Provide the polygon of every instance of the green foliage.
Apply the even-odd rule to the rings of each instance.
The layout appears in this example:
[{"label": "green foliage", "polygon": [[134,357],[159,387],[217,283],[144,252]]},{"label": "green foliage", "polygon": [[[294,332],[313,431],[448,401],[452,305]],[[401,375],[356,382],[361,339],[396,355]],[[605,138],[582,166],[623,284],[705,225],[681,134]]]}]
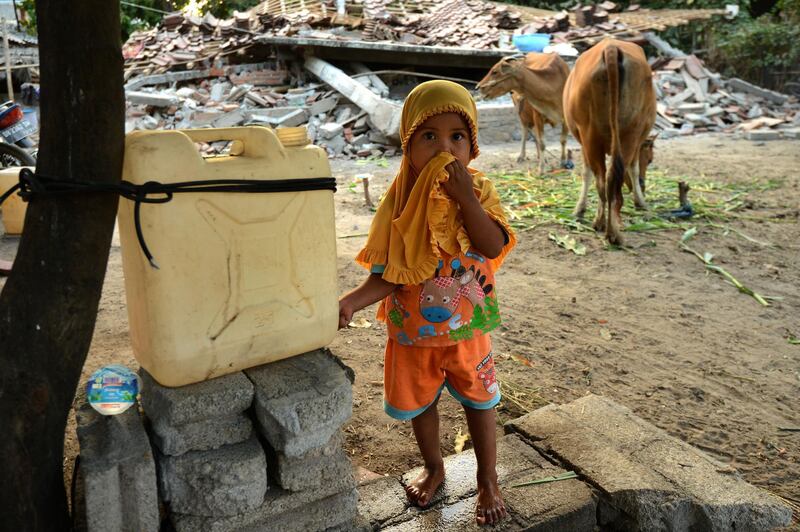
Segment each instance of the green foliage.
[{"label": "green foliage", "polygon": [[800,60],[800,27],[779,20],[773,16],[763,16],[753,20],[745,20],[718,30],[716,34],[715,45],[709,57],[712,64],[725,75],[742,77],[760,83],[764,83],[792,69]]}]

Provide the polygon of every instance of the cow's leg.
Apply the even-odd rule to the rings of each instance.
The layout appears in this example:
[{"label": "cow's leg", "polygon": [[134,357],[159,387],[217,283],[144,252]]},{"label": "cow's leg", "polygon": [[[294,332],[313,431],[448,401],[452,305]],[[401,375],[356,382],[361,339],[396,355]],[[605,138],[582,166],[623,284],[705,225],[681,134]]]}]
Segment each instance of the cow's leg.
[{"label": "cow's leg", "polygon": [[633,195],[635,208],[641,210],[646,210],[647,206],[643,191],[641,187],[641,182],[639,178],[639,162],[638,157],[635,157],[633,163],[630,167],[630,177],[633,184]]},{"label": "cow's leg", "polygon": [[539,132],[537,135],[537,147],[538,167],[538,171],[539,175],[544,175],[544,156],[546,152],[545,143],[543,137],[543,132]]},{"label": "cow's leg", "polygon": [[605,232],[607,227],[607,221],[606,217],[607,207],[607,192],[606,183],[607,181],[605,172],[601,171],[593,171],[595,178],[595,183],[598,194],[598,203],[596,215],[592,225],[596,232]]},{"label": "cow's leg", "polygon": [[590,186],[592,176],[592,172],[589,163],[584,159],[582,174],[582,179],[581,190],[578,202],[573,212],[574,215],[577,219],[582,220],[584,216],[586,209],[588,190]]},{"label": "cow's leg", "polygon": [[[621,214],[621,210],[624,200],[622,190],[625,173],[632,165],[633,161],[633,154],[630,149],[630,144],[623,144],[620,153],[622,168],[620,172],[615,171],[612,155],[612,162],[608,170],[605,186],[606,186],[606,195],[608,214],[607,213],[606,238],[610,244],[619,245],[623,245],[623,238],[621,234],[622,227]],[[637,181],[634,177],[633,181]]]},{"label": "cow's leg", "polygon": [[563,169],[566,165],[567,161],[567,156],[566,145],[567,141],[568,129],[566,122],[563,122],[562,124],[560,140],[561,146],[561,156],[560,165]]},{"label": "cow's leg", "polygon": [[526,144],[527,138],[529,131],[524,123],[520,122],[521,130],[521,150],[516,162],[522,162],[526,160]]},{"label": "cow's leg", "polygon": [[536,111],[533,112],[533,120],[534,124],[537,149],[538,167],[539,176],[544,174],[544,156],[545,152],[544,131],[544,117]]},{"label": "cow's leg", "polygon": [[596,231],[603,232],[606,227],[606,197],[605,174],[605,151],[601,143],[594,142],[591,135],[584,135],[581,140],[584,165],[582,190],[578,205],[575,211],[577,215],[581,211],[585,211],[589,185],[592,174],[594,175],[595,183],[599,198],[596,215],[592,225]]}]

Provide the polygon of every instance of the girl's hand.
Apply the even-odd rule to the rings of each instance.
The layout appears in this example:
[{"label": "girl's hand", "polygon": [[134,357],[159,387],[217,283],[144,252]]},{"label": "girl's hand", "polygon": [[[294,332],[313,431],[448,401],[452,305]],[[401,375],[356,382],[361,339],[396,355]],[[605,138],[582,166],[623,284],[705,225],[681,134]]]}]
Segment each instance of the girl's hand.
[{"label": "girl's hand", "polygon": [[473,190],[473,180],[472,176],[465,166],[457,159],[445,167],[449,175],[449,179],[443,183],[446,192],[457,202],[462,205],[466,202],[477,199]]},{"label": "girl's hand", "polygon": [[355,310],[352,305],[349,301],[345,295],[339,302],[339,322],[338,329],[346,328],[351,321]]}]

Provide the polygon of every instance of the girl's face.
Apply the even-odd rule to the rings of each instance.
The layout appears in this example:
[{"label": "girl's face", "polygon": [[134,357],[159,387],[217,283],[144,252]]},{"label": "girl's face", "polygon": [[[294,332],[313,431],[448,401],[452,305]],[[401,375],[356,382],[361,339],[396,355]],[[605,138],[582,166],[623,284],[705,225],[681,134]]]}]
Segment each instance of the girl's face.
[{"label": "girl's face", "polygon": [[447,152],[451,154],[465,166],[469,165],[471,152],[471,142],[469,134],[469,129],[464,119],[459,113],[448,112],[433,116],[425,121],[413,134],[409,143],[408,152],[412,167],[418,175],[429,161],[442,152]]}]

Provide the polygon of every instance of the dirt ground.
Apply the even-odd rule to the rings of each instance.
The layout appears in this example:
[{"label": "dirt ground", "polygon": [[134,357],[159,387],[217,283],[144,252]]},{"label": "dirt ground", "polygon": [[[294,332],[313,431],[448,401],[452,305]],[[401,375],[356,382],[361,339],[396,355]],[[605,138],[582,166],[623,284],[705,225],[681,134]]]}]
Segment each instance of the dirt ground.
[{"label": "dirt ground", "polygon": [[[547,403],[564,403],[589,393],[605,395],[635,411],[638,415],[740,471],[746,480],[800,504],[800,433],[783,429],[800,427],[800,347],[788,341],[800,335],[800,143],[785,140],[759,144],[720,136],[697,136],[658,142],[654,167],[694,179],[708,178],[718,182],[772,182],[775,187],[747,197],[749,217],[731,226],[754,239],[774,244],[766,247],[731,233],[702,229],[692,242],[697,250],[713,252],[716,262],[761,294],[782,298],[765,308],[718,276],[706,273],[698,258],[677,248],[680,231],[626,234],[629,251],[610,250],[594,235],[577,235],[588,251],[580,257],[549,242],[547,226],[520,234],[518,246],[496,279],[505,324],[493,335],[498,373],[505,399],[498,410],[499,423]],[[346,428],[347,448],[355,464],[382,475],[398,475],[420,463],[410,424],[393,421],[382,410],[382,351],[386,332],[370,308],[357,315],[372,322],[372,327],[342,330],[330,348],[356,371],[353,418]],[[385,161],[332,161],[339,188],[336,196],[340,291],[352,290],[366,274],[352,260],[364,241],[372,215],[359,190],[349,187],[355,174],[372,173],[371,195],[376,198],[386,189],[400,161],[396,158]],[[129,341],[119,241],[114,239],[95,332],[82,381],[99,367],[114,362],[136,367]],[[443,453],[452,454],[455,435],[468,429],[459,404],[444,394],[440,406]],[[518,169],[516,144],[485,146],[474,166],[484,171]],[[68,480],[78,446],[71,415],[65,443],[65,475]],[[14,254],[16,242],[5,238],[0,246],[3,259]]]}]

